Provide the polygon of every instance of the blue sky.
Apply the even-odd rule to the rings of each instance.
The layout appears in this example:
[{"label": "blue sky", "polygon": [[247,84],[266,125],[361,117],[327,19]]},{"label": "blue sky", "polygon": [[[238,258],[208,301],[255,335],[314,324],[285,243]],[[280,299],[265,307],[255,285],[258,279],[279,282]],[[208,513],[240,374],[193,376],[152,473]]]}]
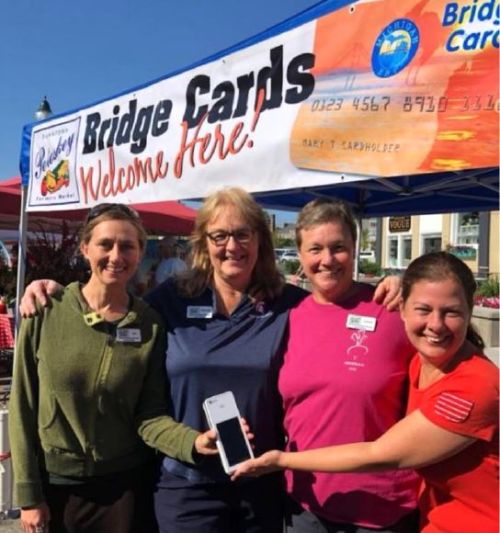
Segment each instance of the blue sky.
[{"label": "blue sky", "polygon": [[88,0],[82,3],[65,0],[13,0],[3,2],[0,24],[0,181],[19,174],[19,155],[23,125],[33,121],[33,114],[46,94],[54,112],[65,112],[121,92],[127,89],[162,76],[226,48],[271,26],[315,4],[318,0],[197,0],[170,1],[166,0]]}]

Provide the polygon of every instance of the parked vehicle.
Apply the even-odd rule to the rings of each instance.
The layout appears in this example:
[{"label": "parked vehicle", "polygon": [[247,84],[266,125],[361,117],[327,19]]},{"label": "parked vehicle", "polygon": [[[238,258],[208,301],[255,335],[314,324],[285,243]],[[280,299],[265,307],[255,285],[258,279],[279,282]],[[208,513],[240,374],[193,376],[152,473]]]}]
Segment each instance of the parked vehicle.
[{"label": "parked vehicle", "polygon": [[299,256],[297,251],[295,250],[287,250],[282,254],[280,258],[280,262],[297,261],[299,261]]},{"label": "parked vehicle", "polygon": [[279,262],[280,262],[284,254],[288,253],[289,252],[293,252],[296,250],[293,248],[276,248],[274,249],[276,261]]},{"label": "parked vehicle", "polygon": [[274,248],[275,258],[278,263],[280,261],[281,257],[286,250],[286,248]]},{"label": "parked vehicle", "polygon": [[366,260],[372,262],[376,262],[376,258],[375,253],[373,250],[362,250],[364,251],[360,251],[359,256],[360,261]]}]

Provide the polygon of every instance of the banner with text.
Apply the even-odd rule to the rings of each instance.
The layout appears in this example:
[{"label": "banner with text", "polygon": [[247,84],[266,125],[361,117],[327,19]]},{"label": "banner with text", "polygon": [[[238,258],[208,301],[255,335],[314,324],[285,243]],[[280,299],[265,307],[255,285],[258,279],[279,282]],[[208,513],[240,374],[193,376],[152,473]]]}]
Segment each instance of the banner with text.
[{"label": "banner with text", "polygon": [[239,185],[252,192],[313,186],[364,179],[498,166],[498,82],[499,0],[452,2],[441,0],[404,0],[363,1],[338,7],[346,2],[329,0],[298,16],[250,41],[188,70],[90,106],[25,128],[21,162],[24,183],[29,182],[28,211],[86,208],[101,202],[141,203],[158,200],[199,198],[223,186]]}]

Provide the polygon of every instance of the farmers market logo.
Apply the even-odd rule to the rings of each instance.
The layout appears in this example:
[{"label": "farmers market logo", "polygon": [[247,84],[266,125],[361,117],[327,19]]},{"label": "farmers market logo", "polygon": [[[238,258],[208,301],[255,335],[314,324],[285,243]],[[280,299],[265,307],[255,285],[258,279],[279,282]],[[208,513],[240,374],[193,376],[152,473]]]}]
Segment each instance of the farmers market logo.
[{"label": "farmers market logo", "polygon": [[61,205],[79,202],[79,194],[75,171],[78,134],[80,118],[43,127],[34,131],[32,145],[32,160],[31,177],[29,188],[29,206],[46,205]]},{"label": "farmers market logo", "polygon": [[69,174],[69,161],[66,159],[61,161],[55,166],[53,170],[48,170],[45,174],[42,180],[40,190],[43,197],[49,194],[55,193],[63,187],[67,187],[70,181]]},{"label": "farmers market logo", "polygon": [[[74,145],[75,133],[69,133],[64,130],[57,129],[54,131],[47,131],[40,134],[44,144],[36,151],[34,163],[35,166],[34,173],[35,178],[46,180],[47,176],[51,171],[51,167],[56,164],[62,163],[61,159],[70,157]],[[53,167],[54,172],[57,167]]]},{"label": "farmers market logo", "polygon": [[372,53],[372,66],[374,74],[380,77],[384,78],[392,76],[398,73],[408,65],[415,55],[419,45],[419,32],[417,27],[410,19],[397,19],[383,29],[376,41]]}]

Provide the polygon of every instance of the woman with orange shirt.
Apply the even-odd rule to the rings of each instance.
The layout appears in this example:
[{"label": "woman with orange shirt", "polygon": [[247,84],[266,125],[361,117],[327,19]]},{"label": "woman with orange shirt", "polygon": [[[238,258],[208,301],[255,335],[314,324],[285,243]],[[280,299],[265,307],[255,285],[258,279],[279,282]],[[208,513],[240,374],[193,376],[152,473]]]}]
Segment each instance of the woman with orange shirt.
[{"label": "woman with orange shirt", "polygon": [[443,251],[421,256],[410,264],[403,278],[401,313],[409,339],[417,351],[410,368],[410,391],[408,415],[375,441],[334,446],[301,452],[270,451],[255,459],[243,463],[234,475],[234,479],[244,475],[256,476],[282,469],[327,472],[356,472],[377,471],[393,468],[415,468],[423,479],[419,500],[422,532],[429,533],[498,532],[498,368],[482,354],[483,342],[471,326],[473,299],[476,284],[471,270],[456,257]]}]

